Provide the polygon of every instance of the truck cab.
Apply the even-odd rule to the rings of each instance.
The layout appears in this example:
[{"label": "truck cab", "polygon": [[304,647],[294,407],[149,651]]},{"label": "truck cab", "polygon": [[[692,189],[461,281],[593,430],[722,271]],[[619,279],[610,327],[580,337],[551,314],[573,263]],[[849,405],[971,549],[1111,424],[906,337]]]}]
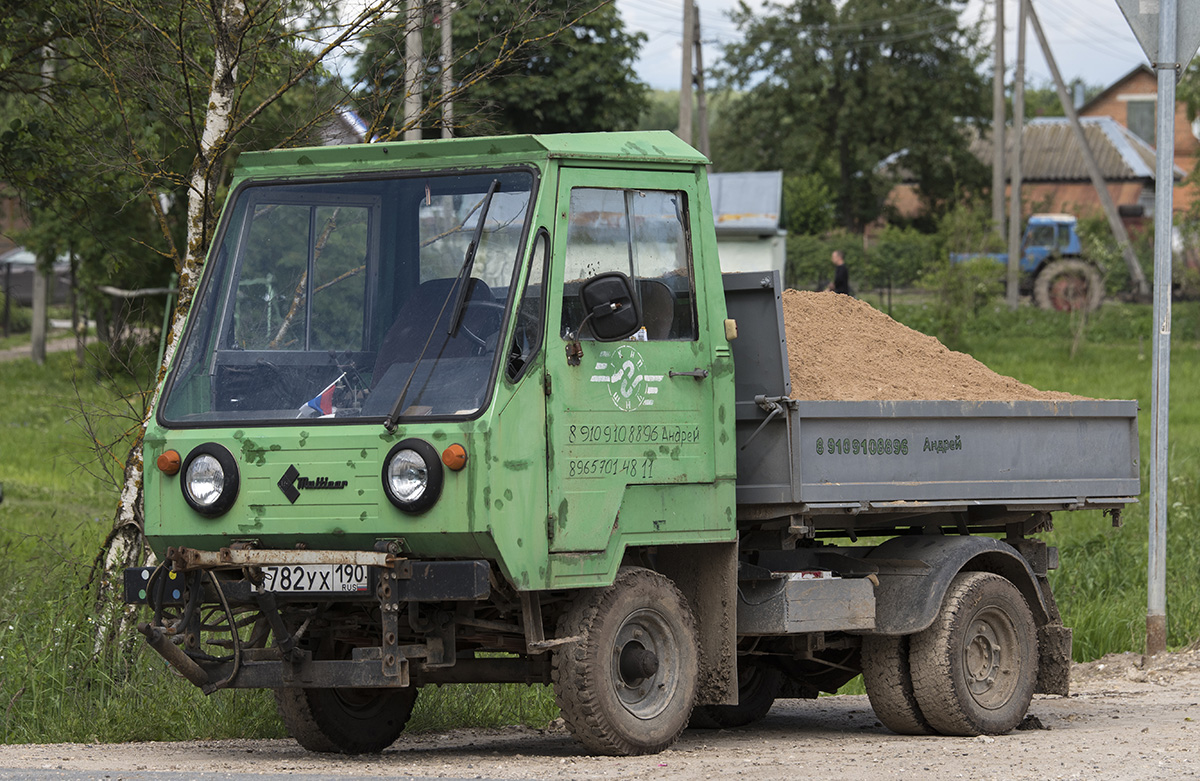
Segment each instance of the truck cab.
[{"label": "truck cab", "polygon": [[[625,567],[652,555],[660,571],[710,560],[730,602],[735,548],[734,445],[720,423],[733,418],[732,365],[707,187],[696,171],[705,159],[671,135],[596,134],[375,145],[243,155],[188,323],[145,441],[147,470],[146,537],[167,566],[129,572],[133,599],[217,600],[235,626],[241,609],[254,615],[255,640],[231,655],[207,653],[196,610],[157,623],[158,643],[205,688],[267,685],[277,689],[294,732],[332,712],[312,746],[371,751],[395,738],[389,729],[340,729],[356,712],[332,694],[354,683],[378,687],[364,702],[402,714],[420,684],[449,679],[549,680],[550,636],[578,590],[611,586]],[[684,603],[677,585],[645,568],[630,570],[657,601]],[[730,621],[711,640],[706,669],[733,664]],[[650,691],[646,705],[626,689],[620,714],[635,722],[664,699]],[[669,634],[655,615],[631,624],[672,647],[695,637]],[[626,308],[627,323],[607,332],[601,305]],[[729,682],[705,688],[700,700],[727,701]],[[475,652],[521,652],[523,659],[476,661]],[[671,670],[669,684],[691,693],[697,685]],[[629,739],[609,736],[604,750],[625,751]],[[678,630],[692,632],[690,612],[679,609]],[[639,645],[643,667],[662,655]]]},{"label": "truck cab", "polygon": [[1022,243],[1021,271],[1036,276],[1045,264],[1057,257],[1080,257],[1082,253],[1082,246],[1076,230],[1077,220],[1073,215],[1061,214],[1033,214],[1028,220]]}]

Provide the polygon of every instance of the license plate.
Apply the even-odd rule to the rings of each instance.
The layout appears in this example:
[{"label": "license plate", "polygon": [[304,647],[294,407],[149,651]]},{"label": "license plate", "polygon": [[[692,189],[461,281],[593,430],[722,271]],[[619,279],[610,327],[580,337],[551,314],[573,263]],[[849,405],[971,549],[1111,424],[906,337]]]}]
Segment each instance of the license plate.
[{"label": "license plate", "polygon": [[368,591],[368,567],[360,564],[305,564],[303,565],[267,565],[260,567],[263,579],[258,591],[297,593],[364,593]]}]

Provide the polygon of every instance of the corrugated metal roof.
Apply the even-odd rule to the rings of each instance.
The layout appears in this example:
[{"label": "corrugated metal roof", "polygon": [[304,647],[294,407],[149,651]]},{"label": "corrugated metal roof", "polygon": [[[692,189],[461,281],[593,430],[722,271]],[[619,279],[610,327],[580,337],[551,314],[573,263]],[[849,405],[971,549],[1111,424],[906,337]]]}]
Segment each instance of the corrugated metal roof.
[{"label": "corrugated metal roof", "polygon": [[[1085,181],[1089,179],[1087,168],[1072,128],[1066,118],[1037,118],[1025,123],[1022,135],[1022,177],[1024,181]],[[1086,139],[1105,181],[1153,181],[1155,174],[1155,150],[1111,117],[1081,117],[1080,121]],[[982,161],[990,165],[992,158],[992,144],[989,136],[977,136],[971,145],[972,152]],[[1175,179],[1182,179],[1185,173],[1175,165]],[[1011,142],[1005,150],[1011,154]]]},{"label": "corrugated metal roof", "polygon": [[709,180],[715,225],[718,234],[774,235],[778,231],[781,217],[783,171],[778,171],[756,172],[715,173],[709,175]]}]

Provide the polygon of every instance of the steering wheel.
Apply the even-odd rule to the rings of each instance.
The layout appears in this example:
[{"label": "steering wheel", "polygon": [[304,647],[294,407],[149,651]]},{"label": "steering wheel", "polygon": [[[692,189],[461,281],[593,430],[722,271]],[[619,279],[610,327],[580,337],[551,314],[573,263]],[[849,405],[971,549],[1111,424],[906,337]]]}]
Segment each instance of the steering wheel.
[{"label": "steering wheel", "polygon": [[[496,349],[493,339],[499,334],[503,320],[503,315],[506,308],[504,304],[491,301],[475,299],[467,299],[464,306],[460,329],[480,350],[482,354]],[[478,307],[484,309],[491,309],[497,312],[495,327],[485,336],[480,336],[468,326],[466,310],[472,307]]]}]

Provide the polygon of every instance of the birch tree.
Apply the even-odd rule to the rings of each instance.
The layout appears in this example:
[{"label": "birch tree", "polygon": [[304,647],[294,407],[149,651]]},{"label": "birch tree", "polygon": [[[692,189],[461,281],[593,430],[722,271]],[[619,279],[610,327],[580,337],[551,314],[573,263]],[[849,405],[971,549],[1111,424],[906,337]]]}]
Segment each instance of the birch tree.
[{"label": "birch tree", "polygon": [[[127,146],[128,163],[144,183],[142,197],[148,200],[162,231],[164,251],[172,257],[179,279],[177,301],[154,391],[147,397],[142,422],[126,460],[116,519],[102,552],[104,577],[97,599],[101,608],[114,606],[117,577],[123,568],[134,565],[144,553],[142,506],[143,475],[142,442],[149,414],[179,340],[213,232],[219,207],[216,196],[227,175],[230,151],[264,113],[281,103],[297,85],[324,78],[323,62],[365,27],[393,8],[395,0],[374,0],[348,21],[323,30],[296,28],[298,7],[276,0],[184,0],[169,18],[144,0],[95,0],[95,21],[84,57],[89,67],[106,81]],[[176,149],[154,147],[137,124],[147,103],[178,103],[186,140]],[[131,31],[169,55],[170,73],[161,80],[127,81],[128,69],[145,63],[130,62],[130,52],[121,45]],[[182,245],[176,239],[164,190],[171,191],[182,182],[185,195]],[[301,138],[336,108],[336,100],[328,100],[323,109],[305,116],[281,145]],[[264,53],[304,38],[322,41],[310,50],[295,48],[293,57],[282,62],[264,57]],[[171,160],[185,155],[190,158],[184,174],[171,167]]]}]

